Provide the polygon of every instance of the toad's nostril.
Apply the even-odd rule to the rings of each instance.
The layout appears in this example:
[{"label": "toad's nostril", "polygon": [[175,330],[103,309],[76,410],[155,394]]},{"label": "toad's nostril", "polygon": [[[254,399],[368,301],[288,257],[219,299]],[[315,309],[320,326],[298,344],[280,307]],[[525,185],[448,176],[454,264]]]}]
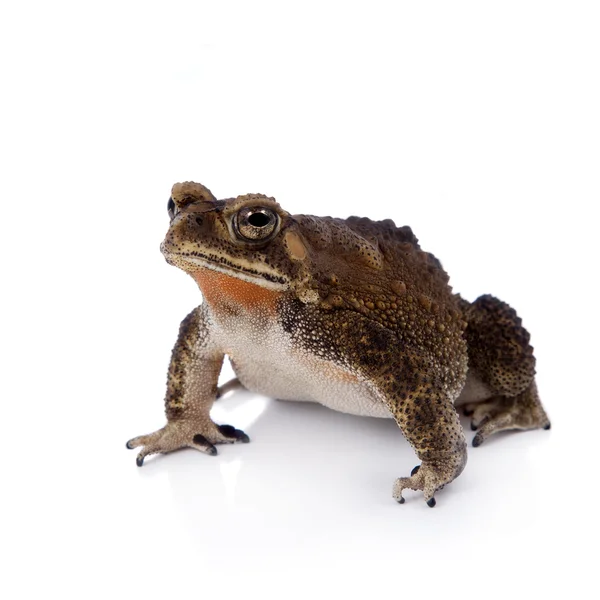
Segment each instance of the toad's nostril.
[{"label": "toad's nostril", "polygon": [[202,226],[203,224],[203,220],[202,216],[197,216],[196,215],[195,220],[198,226]]}]

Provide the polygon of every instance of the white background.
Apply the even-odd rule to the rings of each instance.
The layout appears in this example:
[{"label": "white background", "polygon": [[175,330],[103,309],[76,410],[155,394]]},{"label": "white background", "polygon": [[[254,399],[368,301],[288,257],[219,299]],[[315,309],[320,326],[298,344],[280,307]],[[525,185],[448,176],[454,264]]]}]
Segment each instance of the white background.
[{"label": "white background", "polygon": [[[597,218],[600,154],[599,18],[597,2],[224,2],[55,2],[4,2],[0,11],[1,89],[0,97],[2,425],[0,594],[5,598],[355,597],[542,597],[590,597],[597,592],[598,371]],[[168,226],[166,203],[173,181],[200,180],[220,198],[253,191],[274,195],[289,212],[393,218],[398,225],[410,224],[424,247],[442,259],[455,289],[471,300],[488,291],[515,305],[530,331],[538,360],[538,386],[554,427],[550,431],[500,435],[472,451],[464,475],[438,495],[434,511],[414,492],[401,507],[391,499],[392,482],[419,462],[392,422],[352,417],[322,408],[239,394],[220,402],[214,418],[247,430],[253,443],[222,448],[215,459],[188,450],[151,459],[139,470],[124,441],[162,426],[166,367],[180,320],[201,300],[193,280],[165,263],[157,248]]]}]

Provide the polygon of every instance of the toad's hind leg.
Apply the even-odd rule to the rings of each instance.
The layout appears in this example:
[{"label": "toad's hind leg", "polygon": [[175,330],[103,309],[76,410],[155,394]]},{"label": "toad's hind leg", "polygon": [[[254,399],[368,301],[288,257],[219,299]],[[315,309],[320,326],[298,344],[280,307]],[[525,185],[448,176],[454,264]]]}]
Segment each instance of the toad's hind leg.
[{"label": "toad's hind leg", "polygon": [[487,295],[479,298],[471,304],[464,302],[463,308],[468,324],[465,334],[467,339],[469,358],[469,370],[486,385],[491,397],[480,403],[465,405],[465,414],[472,414],[471,428],[478,431],[473,441],[473,446],[478,446],[492,434],[503,430],[550,428],[550,422],[540,401],[534,377],[535,371],[535,362],[528,332],[523,328],[521,320],[510,306],[494,297]]},{"label": "toad's hind leg", "polygon": [[550,423],[538,396],[536,385],[534,380],[522,393],[512,397],[499,396],[475,406],[471,426],[477,433],[472,442],[475,447],[481,445],[486,438],[497,432],[508,430],[524,430],[541,428],[550,429]]}]

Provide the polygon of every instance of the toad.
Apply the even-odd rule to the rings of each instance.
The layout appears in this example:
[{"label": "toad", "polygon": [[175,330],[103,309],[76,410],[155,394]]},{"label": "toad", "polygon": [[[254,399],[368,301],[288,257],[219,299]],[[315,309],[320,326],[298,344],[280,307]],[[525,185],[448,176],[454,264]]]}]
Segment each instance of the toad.
[{"label": "toad", "polygon": [[410,475],[395,480],[392,496],[402,504],[404,489],[421,490],[428,505],[435,506],[435,493],[460,475],[467,461],[467,444],[457,411],[459,405],[471,416],[475,447],[497,431],[551,427],[540,401],[535,382],[535,360],[527,332],[513,308],[489,294],[470,302],[452,292],[447,274],[435,256],[423,250],[409,226],[397,227],[392,220],[377,221],[355,217],[346,219],[289,214],[272,198],[256,193],[220,201],[202,184],[189,182],[174,184],[168,204],[171,225],[160,248],[167,262],[187,272],[198,284],[204,300],[182,322],[169,367],[165,405],[167,424],[156,432],[129,440],[127,448],[141,447],[136,462],[141,467],[146,456],[189,447],[214,456],[217,444],[250,441],[244,432],[228,424],[217,424],[210,417],[211,406],[219,394],[218,380],[224,357],[228,356],[240,385],[252,391],[283,400],[310,401],[351,414],[394,419],[421,461]]}]

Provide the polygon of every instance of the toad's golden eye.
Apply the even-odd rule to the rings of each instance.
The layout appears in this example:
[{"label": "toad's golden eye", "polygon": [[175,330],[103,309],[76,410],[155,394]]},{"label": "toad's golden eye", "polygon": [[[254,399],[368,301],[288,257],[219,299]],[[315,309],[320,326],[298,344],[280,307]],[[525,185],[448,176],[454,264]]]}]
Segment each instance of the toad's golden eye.
[{"label": "toad's golden eye", "polygon": [[276,212],[268,208],[260,207],[244,207],[235,215],[234,222],[234,228],[238,236],[247,241],[265,241],[276,229],[278,224],[279,218]]}]

